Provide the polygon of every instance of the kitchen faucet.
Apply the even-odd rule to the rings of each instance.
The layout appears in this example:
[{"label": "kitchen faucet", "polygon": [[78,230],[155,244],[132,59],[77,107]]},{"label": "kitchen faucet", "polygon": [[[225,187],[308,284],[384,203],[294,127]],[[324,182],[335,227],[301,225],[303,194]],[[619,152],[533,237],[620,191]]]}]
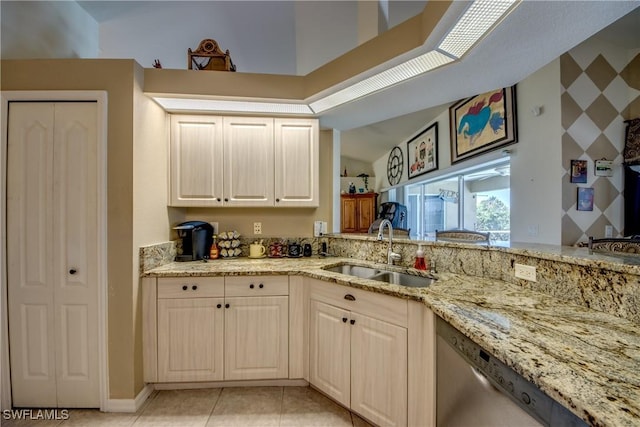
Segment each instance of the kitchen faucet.
[{"label": "kitchen faucet", "polygon": [[378,232],[378,237],[376,238],[380,241],[384,240],[383,239],[383,232],[385,225],[389,227],[389,243],[387,253],[387,262],[389,265],[393,265],[395,261],[399,261],[401,259],[401,255],[392,251],[393,229],[391,222],[387,219],[384,219],[380,224]]}]

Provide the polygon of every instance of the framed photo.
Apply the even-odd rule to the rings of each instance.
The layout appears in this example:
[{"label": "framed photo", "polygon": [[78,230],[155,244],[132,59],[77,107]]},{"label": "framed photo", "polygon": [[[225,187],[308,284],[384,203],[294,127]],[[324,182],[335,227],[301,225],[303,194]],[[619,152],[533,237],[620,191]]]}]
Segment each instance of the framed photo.
[{"label": "framed photo", "polygon": [[571,160],[570,179],[570,183],[587,183],[587,160]]},{"label": "framed photo", "polygon": [[417,176],[437,169],[438,147],[438,124],[437,121],[407,143],[408,161],[408,178],[410,179]]},{"label": "framed photo", "polygon": [[594,193],[594,188],[589,188],[579,187],[577,190],[577,205],[576,209],[579,211],[593,211]]},{"label": "framed photo", "polygon": [[517,142],[517,130],[515,100],[515,85],[481,94],[457,102],[449,108],[451,139],[451,160],[453,164],[477,155]]}]

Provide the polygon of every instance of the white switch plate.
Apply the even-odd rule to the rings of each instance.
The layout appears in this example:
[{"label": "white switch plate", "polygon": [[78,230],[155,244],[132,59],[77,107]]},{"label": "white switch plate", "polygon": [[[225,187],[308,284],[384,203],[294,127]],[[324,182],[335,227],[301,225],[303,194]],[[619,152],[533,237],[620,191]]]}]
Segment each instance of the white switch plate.
[{"label": "white switch plate", "polygon": [[216,235],[218,234],[219,227],[219,223],[217,222],[210,222],[209,224],[212,226],[213,230],[213,234]]},{"label": "white switch plate", "polygon": [[314,237],[319,237],[323,235],[327,234],[327,222],[323,221],[314,221]]},{"label": "white switch plate", "polygon": [[526,280],[535,282],[537,281],[536,276],[536,267],[532,266],[524,265],[516,263],[515,266],[515,277]]}]

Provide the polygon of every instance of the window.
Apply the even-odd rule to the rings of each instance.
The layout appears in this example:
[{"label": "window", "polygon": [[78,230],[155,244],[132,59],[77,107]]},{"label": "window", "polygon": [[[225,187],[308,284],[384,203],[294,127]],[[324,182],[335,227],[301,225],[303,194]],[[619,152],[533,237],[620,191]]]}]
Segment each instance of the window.
[{"label": "window", "polygon": [[419,239],[434,238],[436,230],[443,230],[461,228],[479,231],[490,231],[492,242],[508,242],[510,238],[510,185],[509,181],[510,167],[508,161],[490,165],[486,165],[445,177],[441,177],[415,184],[407,185],[405,193],[408,214],[408,226],[411,231],[411,237]]}]

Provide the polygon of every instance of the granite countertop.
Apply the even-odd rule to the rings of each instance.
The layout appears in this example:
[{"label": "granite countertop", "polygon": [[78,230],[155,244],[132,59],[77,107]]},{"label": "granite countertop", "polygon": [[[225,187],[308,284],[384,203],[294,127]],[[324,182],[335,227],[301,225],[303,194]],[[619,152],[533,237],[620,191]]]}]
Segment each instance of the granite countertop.
[{"label": "granite countertop", "polygon": [[[170,263],[146,272],[144,276],[155,277],[280,274],[300,275],[422,302],[437,314],[587,422],[596,426],[640,426],[640,327],[632,322],[604,313],[568,303],[544,294],[535,292],[497,280],[446,273],[437,274],[438,280],[427,288],[411,288],[347,276],[322,269],[344,263],[374,266],[371,262],[342,258],[313,258],[294,259],[250,259],[244,258],[203,262]],[[426,274],[411,269],[413,274]]]}]

